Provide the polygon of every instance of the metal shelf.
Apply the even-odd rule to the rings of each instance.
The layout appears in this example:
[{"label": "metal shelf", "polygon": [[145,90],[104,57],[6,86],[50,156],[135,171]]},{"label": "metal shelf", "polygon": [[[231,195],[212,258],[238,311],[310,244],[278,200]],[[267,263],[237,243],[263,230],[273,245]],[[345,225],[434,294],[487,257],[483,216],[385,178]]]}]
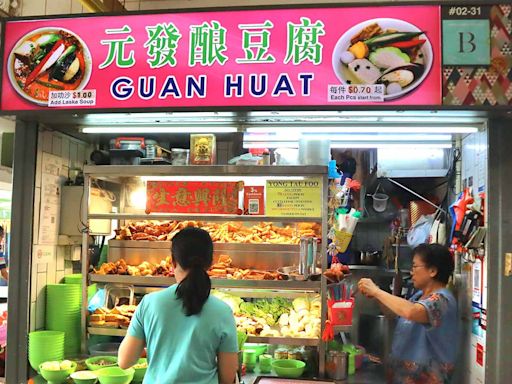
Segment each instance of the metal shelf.
[{"label": "metal shelf", "polygon": [[[251,343],[274,344],[290,345],[301,346],[318,346],[320,343],[319,339],[302,338],[278,337],[268,337],[248,336],[247,342]],[[111,336],[115,336],[122,337],[127,334],[127,330],[123,329],[115,328],[88,327],[88,333],[92,335]]]},{"label": "metal shelf", "polygon": [[306,346],[317,346],[321,343],[319,338],[310,339],[312,338],[302,338],[280,337],[269,337],[249,336],[247,340],[248,343],[252,343],[271,344],[276,345],[278,344],[283,345]]},{"label": "metal shelf", "polygon": [[98,327],[88,327],[88,333],[92,335],[111,336],[115,336],[124,337],[127,333],[127,329],[111,328],[104,327],[106,328]]},{"label": "metal shelf", "polygon": [[[283,290],[290,290],[314,292],[320,291],[321,285],[321,281],[301,281],[269,280],[245,280],[223,279],[212,279],[212,288],[250,289]],[[171,277],[151,276],[110,275],[89,274],[91,283],[103,283],[131,285],[145,287],[168,287],[176,282],[175,278]]]},{"label": "metal shelf", "polygon": [[[392,275],[394,275],[396,270],[392,269],[387,269],[384,267],[379,266],[359,265],[349,265],[350,270],[353,271],[358,271],[365,272],[373,274]],[[402,269],[399,270],[403,273],[409,273],[410,271]]]},{"label": "metal shelf", "polygon": [[152,220],[203,221],[209,222],[212,221],[227,221],[268,222],[315,222],[320,223],[323,219],[320,217],[281,217],[252,215],[244,215],[210,214],[208,213],[192,215],[187,213],[182,214],[176,213],[153,213],[149,214],[143,213],[118,213],[92,214],[88,214],[88,219],[93,220]]},{"label": "metal shelf", "polygon": [[149,166],[141,165],[128,165],[124,166],[114,165],[105,165],[103,166],[84,166],[84,175],[88,175],[96,178],[119,179],[127,177],[152,176],[239,176],[259,176],[263,177],[276,176],[299,176],[303,177],[314,176],[323,176],[327,174],[327,166],[305,166],[301,165],[291,166],[232,166],[228,165],[208,166],[185,166],[153,165]]}]

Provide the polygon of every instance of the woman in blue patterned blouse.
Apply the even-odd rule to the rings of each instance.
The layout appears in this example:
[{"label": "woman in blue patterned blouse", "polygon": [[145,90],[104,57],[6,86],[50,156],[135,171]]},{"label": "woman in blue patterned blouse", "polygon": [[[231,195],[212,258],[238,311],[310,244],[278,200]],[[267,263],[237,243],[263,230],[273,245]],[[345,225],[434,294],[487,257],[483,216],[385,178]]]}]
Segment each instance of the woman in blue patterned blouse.
[{"label": "woman in blue patterned blouse", "polygon": [[361,279],[358,286],[361,293],[368,297],[376,299],[385,311],[398,316],[388,368],[387,377],[388,384],[448,384],[451,380],[457,355],[458,325],[457,303],[453,295],[446,287],[454,268],[453,258],[447,247],[435,244],[422,244],[415,249],[411,274],[415,288],[419,290],[409,301],[393,295],[382,290],[369,279]]}]

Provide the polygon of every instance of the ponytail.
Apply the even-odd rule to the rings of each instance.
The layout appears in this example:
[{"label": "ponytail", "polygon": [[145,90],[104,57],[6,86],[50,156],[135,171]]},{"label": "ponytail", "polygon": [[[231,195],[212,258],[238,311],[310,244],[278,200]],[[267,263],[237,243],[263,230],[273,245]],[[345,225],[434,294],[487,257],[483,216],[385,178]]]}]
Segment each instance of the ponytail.
[{"label": "ponytail", "polygon": [[188,316],[199,314],[201,311],[210,294],[211,286],[211,282],[207,270],[211,266],[213,258],[213,243],[208,232],[198,228],[188,227],[179,232],[172,240],[172,252],[173,262],[179,264],[181,268],[188,272],[187,276],[180,282],[176,290],[177,297],[182,300],[185,313]]},{"label": "ponytail", "polygon": [[209,296],[211,288],[211,281],[206,271],[200,268],[191,268],[188,274],[183,281],[181,281],[176,290],[177,297],[183,301],[183,305],[186,315],[189,316],[195,315],[201,312],[203,306]]}]

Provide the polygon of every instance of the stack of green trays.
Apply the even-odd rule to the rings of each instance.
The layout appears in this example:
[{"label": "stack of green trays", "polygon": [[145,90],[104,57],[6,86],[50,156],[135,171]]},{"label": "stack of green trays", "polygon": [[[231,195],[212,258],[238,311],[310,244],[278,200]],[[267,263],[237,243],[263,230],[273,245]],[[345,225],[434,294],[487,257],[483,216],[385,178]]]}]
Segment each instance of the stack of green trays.
[{"label": "stack of green trays", "polygon": [[64,332],[65,336],[64,345],[64,352],[65,356],[70,356],[78,354],[80,350],[81,336],[81,285],[77,284],[49,284],[46,288],[46,328],[47,330]]},{"label": "stack of green trays", "polygon": [[38,371],[40,363],[41,364],[48,361],[60,361],[64,359],[65,332],[56,331],[37,331],[33,332],[30,332],[28,336],[28,347],[29,363],[34,370]]}]

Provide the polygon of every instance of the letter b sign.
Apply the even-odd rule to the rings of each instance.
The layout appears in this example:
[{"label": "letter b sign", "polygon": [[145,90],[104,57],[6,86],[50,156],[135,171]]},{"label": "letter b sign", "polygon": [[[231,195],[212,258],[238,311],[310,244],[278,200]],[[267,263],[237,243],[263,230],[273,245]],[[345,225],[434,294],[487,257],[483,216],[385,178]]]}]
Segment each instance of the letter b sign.
[{"label": "letter b sign", "polygon": [[490,64],[490,29],[488,20],[476,19],[472,20],[443,20],[443,65],[466,65],[473,66]]}]

